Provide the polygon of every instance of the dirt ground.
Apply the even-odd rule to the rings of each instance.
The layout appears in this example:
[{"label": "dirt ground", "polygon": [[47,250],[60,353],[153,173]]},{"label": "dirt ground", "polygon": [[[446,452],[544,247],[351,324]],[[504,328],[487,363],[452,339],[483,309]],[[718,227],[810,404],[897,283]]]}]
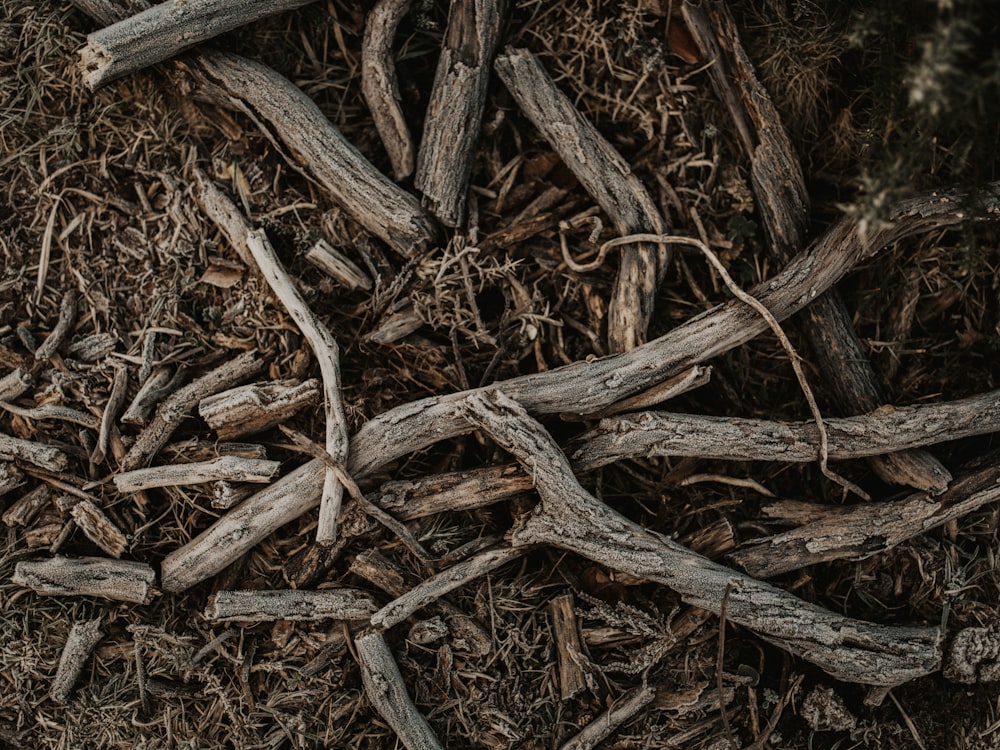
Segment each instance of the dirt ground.
[{"label": "dirt ground", "polygon": [[[496,79],[491,84],[472,182],[473,228],[406,262],[355,223],[242,116],[208,103],[167,65],[88,91],[80,77],[77,52],[97,25],[67,3],[0,0],[0,376],[25,366],[36,380],[17,406],[62,405],[100,416],[118,366],[129,370],[133,396],[144,347],[153,335],[155,363],[196,375],[241,352],[257,350],[267,361],[263,379],[319,377],[310,348],[264,281],[244,265],[193,198],[192,168],[205,170],[269,236],[309,304],[340,341],[346,416],[351,430],[395,406],[607,354],[606,313],[617,260],[589,273],[574,273],[563,263],[556,224],[595,205]],[[558,748],[633,687],[652,685],[657,698],[600,745],[607,748],[795,748],[1000,748],[1000,694],[995,684],[957,685],[936,674],[896,687],[880,706],[865,705],[866,689],[839,682],[747,631],[695,610],[662,585],[627,580],[570,553],[543,548],[447,595],[444,609],[425,609],[387,635],[412,698],[446,747]],[[210,581],[144,605],[39,596],[10,582],[16,562],[50,556],[102,554],[53,502],[26,526],[6,527],[0,558],[0,746],[15,748],[393,748],[399,742],[365,697],[347,626],[337,622],[216,625],[201,617],[209,594],[222,588],[287,588],[285,564],[312,545],[315,511],[288,525]],[[739,29],[801,157],[811,196],[814,237],[845,211],[877,223],[885,206],[914,189],[995,179],[997,81],[961,93],[930,52],[949,31],[988,40],[990,29],[951,23],[968,3],[919,5],[911,32],[878,36],[890,3],[734,3]],[[667,41],[673,10],[667,0],[521,0],[511,6],[505,41],[536,52],[560,87],[631,165],[676,234],[706,237],[741,287],[748,288],[781,270],[768,253],[740,144],[700,62],[685,62],[686,40]],[[1000,245],[995,227],[971,224],[900,243],[854,269],[839,287],[892,405],[956,399],[995,389],[1000,377]],[[774,579],[777,586],[838,613],[882,623],[940,625],[948,632],[996,623],[1000,605],[999,510],[989,506],[874,557],[819,565]],[[723,561],[734,544],[782,529],[759,512],[768,497],[832,504],[853,503],[814,465],[652,458],[624,461],[580,477],[586,489],[629,518],[680,541],[723,540],[704,552]],[[386,174],[391,170],[360,91],[360,52],[367,2],[327,0],[226,35],[213,44],[267,63],[309,95],[351,143]],[[774,419],[809,419],[806,403],[778,338],[766,334],[714,360],[711,383],[669,402],[672,411]],[[136,499],[101,483],[88,489],[127,533],[126,559],[158,563],[217,519],[209,487],[165,488]],[[415,0],[396,37],[401,88],[409,127],[419,135],[447,14],[446,2]],[[413,536],[438,559],[502,534],[538,499],[529,491],[504,504],[409,521]],[[650,339],[731,297],[717,276],[698,255],[676,253],[658,295]],[[59,446],[72,458],[67,479],[77,488],[118,471],[119,457],[90,463],[94,429],[4,411],[0,432]],[[392,464],[362,486],[374,493],[383,483],[509,461],[487,438],[449,439]],[[427,570],[389,530],[379,527],[355,538],[308,586],[340,583],[373,588],[350,571],[356,555],[375,548],[415,584]],[[549,604],[572,593],[585,648],[586,689],[561,699]],[[72,622],[100,616],[105,632],[66,706],[49,700],[48,689]],[[347,291],[304,260],[305,251],[323,237],[373,277],[374,289]],[[77,321],[59,357],[36,366],[31,350],[53,330],[65,292],[79,292]],[[549,222],[511,242],[521,211],[551,187],[563,189]],[[992,435],[937,445],[931,450],[950,469],[998,447]],[[386,345],[368,338],[409,298],[421,323],[414,333]],[[862,460],[836,465],[878,502],[906,492],[880,483]],[[173,456],[184,461],[214,435],[195,417],[173,435]],[[793,321],[786,326],[825,413],[833,409],[801,330]],[[808,707],[828,688],[843,702],[851,724],[830,730]],[[288,472],[305,461],[280,431],[252,437]],[[573,247],[590,255],[615,232],[607,222],[573,229]],[[323,409],[299,413],[288,425],[321,441]],[[932,137],[918,110],[936,101],[952,120]],[[561,444],[588,426],[547,417],[543,422]],[[6,507],[43,480],[27,473],[20,488],[0,499]],[[121,425],[121,445],[130,445],[139,429]]]}]

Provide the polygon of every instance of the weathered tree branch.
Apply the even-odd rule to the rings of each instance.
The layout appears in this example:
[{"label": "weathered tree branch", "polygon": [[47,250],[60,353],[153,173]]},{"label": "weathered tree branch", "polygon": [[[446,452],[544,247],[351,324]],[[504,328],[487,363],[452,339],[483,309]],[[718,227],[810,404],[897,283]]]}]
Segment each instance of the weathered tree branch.
[{"label": "weathered tree branch", "polygon": [[[589,414],[648,389],[696,364],[736,347],[767,329],[767,323],[741,301],[735,300],[709,310],[650,343],[629,352],[507,380],[495,385],[535,414],[564,413],[571,407],[578,413]],[[858,234],[856,222],[848,216],[836,224],[809,250],[794,259],[782,273],[751,290],[779,320],[795,313],[846,273],[853,264],[891,243],[920,232],[956,224],[969,217],[970,206],[962,204],[963,192],[924,195],[895,206],[893,223],[871,229],[866,240]],[[243,503],[189,543],[171,553],[163,562],[163,588],[179,592],[214,574],[281,526],[313,508],[318,502],[323,471],[319,461],[312,461]],[[367,422],[352,439],[348,472],[358,481],[399,457],[471,429],[460,411],[461,402],[476,390],[422,399],[393,409]],[[980,193],[982,208],[994,221],[1000,213],[1000,186],[995,184]]]},{"label": "weathered tree branch", "polygon": [[252,376],[262,368],[264,363],[252,351],[242,353],[175,392],[159,406],[154,417],[139,436],[123,460],[122,467],[125,471],[131,471],[145,465],[166,443],[177,428],[193,411],[200,401],[210,395],[234,386]]},{"label": "weathered tree branch", "polygon": [[[706,0],[696,3],[688,1],[682,5],[686,22],[705,59],[712,62],[708,70],[719,98],[725,103],[736,126],[743,148],[750,160],[752,181],[762,221],[775,257],[783,263],[805,247],[810,203],[800,164],[780,118],[741,43],[739,33],[725,3],[720,0]],[[839,409],[849,415],[870,412],[887,403],[883,390],[854,330],[844,303],[833,287],[806,308],[803,319],[821,371],[832,390]],[[878,475],[889,483],[902,484],[933,492],[942,492],[952,478],[945,467],[931,455],[920,450],[892,456],[875,457],[869,462]]]},{"label": "weathered tree branch", "polygon": [[346,587],[340,587],[315,591],[297,590],[248,590],[220,591],[211,596],[204,613],[206,619],[214,621],[272,621],[277,620],[310,621],[329,619],[353,621],[368,620],[377,609],[375,601],[368,592]]},{"label": "weathered tree branch", "polygon": [[43,343],[39,346],[34,355],[37,362],[47,361],[55,355],[70,333],[76,320],[76,310],[78,295],[75,290],[71,289],[64,294],[60,305],[59,316],[55,325]]},{"label": "weathered tree branch", "polygon": [[392,45],[397,27],[410,8],[410,0],[379,0],[366,16],[362,50],[361,87],[376,128],[391,162],[396,180],[402,180],[414,171],[414,145],[403,113]]},{"label": "weathered tree branch", "polygon": [[101,416],[98,439],[91,456],[91,463],[98,465],[104,461],[112,429],[124,405],[127,396],[128,372],[124,366],[115,367],[115,372],[110,393]]},{"label": "weathered tree branch", "polygon": [[592,750],[607,738],[620,726],[634,717],[654,700],[656,696],[655,690],[647,685],[640,685],[622,696],[604,712],[594,719],[575,736],[561,746],[560,750]]},{"label": "weathered tree branch", "polygon": [[932,498],[926,492],[918,492],[900,500],[843,507],[818,507],[816,516],[797,528],[767,538],[748,541],[730,555],[729,559],[754,576],[764,578],[799,569],[806,566],[838,559],[868,557],[888,550],[903,542],[1000,500],[1000,465],[993,466],[970,472],[953,481],[946,491]]},{"label": "weathered tree branch", "polygon": [[224,455],[212,460],[197,462],[148,467],[118,474],[113,477],[116,488],[120,493],[132,493],[159,487],[191,485],[223,480],[258,483],[268,483],[280,469],[280,462],[273,460],[244,458],[232,455]]},{"label": "weathered tree branch", "polygon": [[940,669],[941,634],[938,628],[892,627],[851,619],[805,602],[784,591],[713,562],[669,539],[626,519],[592,497],[578,484],[566,459],[548,433],[517,404],[498,391],[472,393],[464,402],[463,412],[473,425],[485,431],[531,473],[542,501],[539,507],[509,534],[512,544],[552,544],[622,572],[659,582],[678,592],[687,603],[719,614],[725,600],[727,621],[745,626],[775,644],[815,664],[841,680],[866,684],[895,685]]},{"label": "weathered tree branch", "polygon": [[286,421],[302,409],[318,402],[320,397],[320,382],[314,378],[301,383],[296,380],[282,380],[244,385],[203,399],[198,406],[199,415],[216,433],[220,440],[229,440],[264,431]]},{"label": "weathered tree branch", "polygon": [[35,562],[19,562],[11,579],[13,583],[30,588],[40,594],[52,596],[92,596],[121,601],[144,604],[149,602],[155,594],[153,587],[155,576],[153,569],[145,563],[92,557],[74,558],[57,556],[47,560]]},{"label": "weathered tree branch", "polygon": [[101,619],[78,621],[73,624],[61,653],[56,674],[52,682],[49,695],[54,702],[61,704],[66,702],[91,653],[104,634],[101,628]]},{"label": "weathered tree branch", "polygon": [[422,193],[433,214],[444,224],[457,228],[464,221],[469,182],[475,158],[492,64],[499,40],[506,0],[451,0],[448,23],[426,114],[423,134],[417,158],[415,185]]},{"label": "weathered tree branch", "polygon": [[[641,412],[602,420],[597,428],[576,438],[568,451],[576,471],[590,470],[624,458],[663,456],[691,456],[729,460],[752,460],[806,462],[816,460],[818,431],[814,422],[789,422],[657,412]],[[863,416],[825,419],[830,459],[838,460],[865,457],[1000,431],[1000,390],[955,401],[883,408]]]},{"label": "weathered tree branch", "polygon": [[[520,107],[623,235],[642,233],[665,234],[666,225],[648,192],[622,157],[588,121],[584,119],[566,96],[559,90],[536,58],[526,50],[508,49],[496,59],[495,68]],[[612,352],[627,351],[645,342],[659,277],[667,264],[666,250],[646,242],[623,249],[620,254],[620,268],[609,307],[608,330],[609,344]]]},{"label": "weathered tree branch", "polygon": [[71,514],[76,524],[92,542],[113,558],[119,558],[125,550],[127,543],[125,536],[121,531],[92,501],[86,499],[75,502],[71,510]]},{"label": "weathered tree branch", "polygon": [[0,433],[0,460],[15,461],[22,461],[56,473],[64,471],[69,467],[68,457],[61,451],[56,448],[39,443],[20,439]]},{"label": "weathered tree branch", "polygon": [[409,750],[442,750],[441,744],[424,717],[420,714],[409,695],[399,669],[384,637],[380,631],[374,630],[355,638],[355,648],[366,694],[371,704],[398,736],[403,745]]},{"label": "weathered tree branch", "polygon": [[8,402],[18,398],[31,388],[34,380],[32,374],[20,367],[0,378],[0,401]]},{"label": "weathered tree branch", "polygon": [[573,608],[573,594],[563,594],[553,599],[548,606],[553,641],[556,647],[559,678],[560,697],[562,701],[567,701],[586,688],[586,676],[581,666],[584,653],[580,638],[579,623]]},{"label": "weathered tree branch", "polygon": [[201,42],[263,18],[306,5],[313,0],[168,0],[88,35],[88,44],[80,50],[81,66],[86,84],[92,90],[111,81],[168,59]]}]

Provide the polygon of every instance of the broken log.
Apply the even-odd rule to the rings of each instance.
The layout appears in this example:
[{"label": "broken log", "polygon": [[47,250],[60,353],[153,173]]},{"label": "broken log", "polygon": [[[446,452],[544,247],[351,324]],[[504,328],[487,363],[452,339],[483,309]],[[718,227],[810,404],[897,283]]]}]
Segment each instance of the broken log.
[{"label": "broken log", "polygon": [[500,35],[507,0],[451,0],[448,23],[426,112],[423,133],[417,157],[415,184],[433,214],[445,225],[458,228],[465,220],[468,189],[478,143],[492,65]]},{"label": "broken log", "polygon": [[[650,195],[624,159],[556,86],[537,59],[527,50],[508,49],[496,59],[495,69],[523,111],[610,219],[621,235],[644,233],[664,234],[667,227]],[[668,263],[666,247],[647,243],[642,243],[622,249],[619,270],[609,307],[608,320],[609,345],[612,352],[624,352],[646,342],[647,329],[652,316],[657,284]]]},{"label": "broken log", "polygon": [[54,473],[65,471],[69,465],[68,457],[60,450],[40,443],[24,440],[0,433],[0,460],[13,461],[22,461]]},{"label": "broken log", "polygon": [[211,504],[213,508],[222,509],[229,509],[241,502],[251,495],[253,491],[249,485],[234,485],[225,480],[220,480],[213,483],[213,497]]},{"label": "broken log", "polygon": [[[708,70],[717,93],[729,111],[751,165],[751,175],[760,215],[773,253],[780,262],[786,262],[805,247],[810,203],[800,164],[779,115],[741,43],[739,33],[725,3],[720,0],[705,0],[697,3],[686,1],[682,6],[685,20],[705,60],[711,61]],[[847,415],[871,412],[886,403],[885,394],[853,328],[845,304],[833,286],[806,308],[802,317],[821,372],[832,391],[838,409]],[[869,462],[878,476],[888,483],[907,485],[932,492],[943,492],[952,477],[938,460],[922,450],[872,458]]]},{"label": "broken log", "polygon": [[311,0],[167,0],[87,36],[87,45],[80,50],[81,68],[85,82],[91,91],[111,81],[171,58],[197,44],[244,25],[308,4]]},{"label": "broken log", "polygon": [[549,604],[549,609],[552,638],[556,648],[559,679],[560,697],[562,701],[567,701],[586,688],[586,676],[581,666],[584,654],[580,636],[580,626],[573,608],[574,599],[572,594],[563,594],[553,599]]},{"label": "broken log", "polygon": [[[628,352],[507,380],[495,385],[536,414],[563,413],[570,407],[579,414],[593,413],[651,387],[697,364],[727,351],[767,330],[767,323],[743,302],[735,299],[701,314],[654,341]],[[864,239],[858,232],[856,220],[845,216],[808,250],[789,263],[784,271],[750,291],[780,320],[792,315],[843,276],[857,262],[873,255],[887,245],[918,233],[957,224],[970,216],[970,207],[963,202],[966,193],[932,193],[904,201],[894,207],[892,222],[871,229]],[[316,506],[321,489],[322,463],[315,459],[244,502],[191,541],[169,554],[163,563],[163,589],[180,592],[218,572],[272,532]],[[390,410],[366,422],[352,439],[347,472],[359,481],[398,457],[471,430],[460,409],[463,400],[480,389],[422,399]],[[978,192],[982,210],[993,220],[1000,218],[1000,183]]]},{"label": "broken log", "polygon": [[32,387],[34,379],[31,373],[20,367],[0,378],[0,401],[9,402],[19,397]]},{"label": "broken log", "polygon": [[132,425],[145,426],[157,404],[170,394],[176,378],[168,367],[159,367],[150,373],[149,377],[143,382],[135,396],[121,417],[121,422]]},{"label": "broken log", "polygon": [[153,587],[155,573],[150,566],[140,562],[91,557],[75,558],[57,556],[47,560],[35,562],[18,562],[11,582],[31,589],[39,594],[51,596],[91,596],[120,601],[143,604],[148,603],[155,594]]},{"label": "broken log", "polygon": [[355,641],[355,651],[361,673],[366,695],[374,708],[397,734],[399,739],[408,750],[443,750],[443,747],[426,720],[413,703],[391,651],[381,631],[373,630],[357,637]]},{"label": "broken log", "polygon": [[5,511],[2,517],[3,523],[9,527],[20,526],[27,526],[35,516],[52,498],[52,491],[48,486],[43,484],[24,494]]},{"label": "broken log", "polygon": [[[790,422],[658,412],[641,412],[602,420],[597,428],[574,439],[567,451],[576,471],[591,470],[624,458],[686,456],[728,460],[749,460],[807,462],[815,460],[819,436],[815,422]],[[882,408],[864,416],[824,419],[828,440],[828,455],[831,460],[860,458],[1000,431],[1000,390],[954,401]]]},{"label": "broken log", "polygon": [[233,455],[224,455],[208,461],[148,467],[118,474],[113,477],[116,488],[120,493],[133,493],[164,486],[182,486],[212,482],[222,480],[257,483],[268,483],[280,469],[280,462],[273,460],[245,458]]},{"label": "broken log", "polygon": [[205,618],[212,621],[272,621],[276,620],[309,621],[332,619],[351,621],[368,620],[378,607],[371,595],[361,590],[345,587],[339,587],[315,591],[287,590],[218,591],[210,597],[204,613]]},{"label": "broken log", "polygon": [[70,512],[76,524],[92,542],[107,554],[116,559],[120,557],[125,550],[127,543],[126,537],[116,525],[91,501],[84,499],[75,503]]},{"label": "broken log", "polygon": [[962,517],[986,505],[1000,501],[1000,464],[970,472],[954,480],[945,492],[932,497],[927,492],[918,492],[899,500],[845,507],[816,507],[816,514],[801,526],[766,538],[750,540],[729,555],[728,559],[755,577],[767,578],[815,564],[840,559],[865,558],[888,550],[907,540]]},{"label": "broken log", "polygon": [[55,703],[64,704],[68,698],[94,648],[103,636],[100,618],[90,620],[78,621],[73,624],[61,653],[56,673],[51,684],[49,696]]},{"label": "broken log", "polygon": [[198,405],[199,415],[216,433],[220,440],[231,440],[263,431],[287,421],[302,409],[317,403],[320,398],[320,382],[312,378],[303,382],[291,379],[249,384],[225,391],[205,398]]},{"label": "broken log", "polygon": [[175,392],[159,406],[154,417],[139,436],[123,460],[122,467],[125,472],[145,466],[165,444],[173,433],[195,408],[200,401],[208,396],[236,385],[252,376],[262,368],[264,363],[253,351],[240,354]]},{"label": "broken log", "polygon": [[395,180],[402,180],[413,172],[415,159],[413,142],[402,110],[401,99],[392,46],[397,27],[410,9],[410,0],[378,0],[366,16],[362,48],[361,89],[375,126],[392,164]]},{"label": "broken log", "polygon": [[20,487],[24,482],[24,475],[14,464],[6,462],[0,462],[0,497]]},{"label": "broken log", "polygon": [[778,646],[813,663],[840,680],[873,685],[896,685],[940,669],[942,636],[939,628],[886,626],[848,618],[801,600],[789,593],[702,557],[667,537],[651,531],[623,517],[587,493],[576,480],[568,462],[550,435],[517,404],[499,390],[469,394],[462,407],[466,418],[514,456],[533,477],[542,503],[508,534],[512,545],[545,544],[562,548],[619,571],[661,583],[680,594],[687,603],[718,614],[725,605],[727,621],[744,626]]}]

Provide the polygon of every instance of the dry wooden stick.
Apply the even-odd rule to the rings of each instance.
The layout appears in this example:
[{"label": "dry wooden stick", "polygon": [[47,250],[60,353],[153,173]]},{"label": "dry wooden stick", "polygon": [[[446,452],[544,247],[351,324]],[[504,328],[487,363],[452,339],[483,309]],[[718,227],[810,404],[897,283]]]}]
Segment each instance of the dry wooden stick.
[{"label": "dry wooden stick", "polygon": [[376,129],[388,154],[396,180],[402,180],[414,171],[414,145],[401,107],[401,99],[392,46],[397,27],[410,8],[410,0],[379,0],[366,16],[362,50],[361,87]]},{"label": "dry wooden stick", "polygon": [[560,750],[592,750],[611,735],[617,728],[634,717],[651,703],[656,696],[655,690],[647,685],[642,685],[631,690],[616,700],[611,707],[594,719],[575,736],[561,746]]},{"label": "dry wooden stick", "polygon": [[75,290],[71,289],[64,294],[60,306],[59,314],[56,324],[48,336],[35,352],[35,361],[42,362],[51,359],[56,353],[71,331],[76,320],[78,294]]},{"label": "dry wooden stick", "polygon": [[[572,404],[577,413],[590,414],[647,389],[699,363],[732,349],[766,330],[766,323],[737,299],[703,313],[656,340],[629,352],[507,380],[497,385],[535,414],[563,413]],[[927,194],[898,204],[893,210],[894,222],[871,229],[865,240],[858,234],[856,221],[847,216],[832,227],[812,248],[794,259],[782,273],[750,290],[780,320],[787,318],[844,275],[851,266],[891,243],[920,232],[956,224],[968,217],[970,208],[962,203],[963,192]],[[315,460],[252,497],[187,544],[171,553],[163,562],[163,588],[179,592],[218,572],[275,530],[318,504],[324,467]],[[472,391],[422,399],[393,409],[368,421],[352,439],[348,472],[359,481],[400,456],[470,430],[459,406]],[[1000,185],[994,184],[979,193],[982,208],[993,219],[1000,217]]]},{"label": "dry wooden stick", "polygon": [[224,509],[229,509],[241,502],[251,495],[253,491],[247,486],[237,486],[225,480],[220,480],[213,483],[213,498],[211,504],[213,508]]},{"label": "dry wooden stick", "polygon": [[280,469],[280,461],[246,458],[233,455],[223,455],[211,460],[198,462],[148,467],[118,474],[113,477],[116,488],[120,493],[132,493],[159,487],[192,485],[223,480],[258,483],[268,483]]},{"label": "dry wooden stick", "polygon": [[0,497],[21,486],[24,482],[24,477],[21,471],[13,464],[6,462],[0,462]]},{"label": "dry wooden stick", "polygon": [[78,621],[73,624],[61,653],[56,674],[52,682],[49,695],[54,702],[61,704],[66,702],[91,653],[104,634],[101,628],[100,618]]},{"label": "dry wooden stick", "polygon": [[146,426],[150,414],[158,403],[171,392],[176,379],[168,367],[159,367],[151,372],[148,378],[143,382],[135,396],[121,417],[121,422],[126,424]]},{"label": "dry wooden stick", "polygon": [[305,260],[321,270],[347,288],[353,290],[372,290],[372,281],[369,275],[324,239],[319,239],[306,253]]},{"label": "dry wooden stick", "polygon": [[127,369],[123,366],[116,367],[111,390],[101,418],[98,439],[90,459],[93,464],[98,465],[104,462],[112,427],[125,403],[128,380]]},{"label": "dry wooden stick", "polygon": [[352,621],[367,620],[378,608],[371,595],[358,589],[342,587],[316,591],[288,590],[220,591],[212,595],[204,612],[205,619],[216,621],[272,621],[276,620],[309,621],[332,619]]},{"label": "dry wooden stick", "polygon": [[71,510],[71,514],[76,524],[92,542],[113,558],[118,559],[125,550],[127,543],[126,537],[116,525],[91,501],[86,499],[75,502]]},{"label": "dry wooden stick", "polygon": [[479,138],[491,69],[500,35],[506,0],[451,0],[448,24],[427,109],[423,134],[417,158],[415,185],[422,193],[433,214],[445,225],[456,227],[464,222],[468,187]]},{"label": "dry wooden stick", "polygon": [[886,551],[905,541],[966,515],[986,505],[1000,500],[1000,466],[995,465],[967,473],[954,480],[945,492],[932,497],[925,492],[918,492],[899,500],[845,507],[827,508],[799,527],[762,539],[751,540],[732,553],[728,558],[755,577],[766,578],[814,564],[840,559],[866,557]]},{"label": "dry wooden stick", "polygon": [[355,638],[355,650],[368,700],[390,727],[394,730],[407,750],[444,750],[432,729],[413,703],[388,644],[380,631],[374,630]]},{"label": "dry wooden stick", "polygon": [[[751,174],[760,214],[775,257],[785,262],[805,246],[809,214],[809,199],[800,164],[780,118],[741,43],[739,33],[724,1],[708,0],[698,3],[684,2],[682,12],[704,58],[713,62],[708,71],[718,94],[728,108],[751,164]],[[854,330],[844,303],[834,287],[805,309],[806,336],[812,340],[819,367],[833,391],[838,408],[848,414],[868,413],[886,403],[884,392]],[[946,468],[931,455],[921,450],[899,455],[873,458],[870,463],[874,471],[887,482],[908,485],[933,492],[943,492],[951,478]]]},{"label": "dry wooden stick", "polygon": [[32,387],[34,379],[31,373],[20,367],[0,378],[0,401],[10,402],[19,397]]},{"label": "dry wooden stick", "polygon": [[326,118],[313,101],[286,79],[264,65],[235,55],[217,52],[205,52],[198,56],[189,69],[208,95],[220,104],[244,112],[279,149],[284,145],[292,157],[292,162],[309,172],[355,220],[402,255],[409,257],[422,251],[434,241],[436,232],[432,221],[416,199],[380,173],[340,133]]},{"label": "dry wooden stick", "polygon": [[18,526],[26,526],[34,517],[52,498],[52,492],[50,488],[43,484],[24,494],[5,511],[2,517],[3,523],[9,527]]},{"label": "dry wooden stick", "polygon": [[399,480],[387,482],[380,487],[374,501],[382,508],[391,512],[402,521],[407,521],[441,512],[472,509],[506,500],[513,496],[533,489],[533,480],[515,465],[489,467],[437,475],[414,480]]},{"label": "dry wooden stick", "polygon": [[234,386],[252,376],[263,367],[263,361],[257,357],[256,351],[242,353],[175,392],[159,406],[154,417],[139,436],[123,460],[122,467],[125,471],[131,471],[147,464],[202,399],[217,392]]},{"label": "dry wooden stick", "polygon": [[[591,414],[586,415],[587,420],[600,419],[628,412],[634,412],[657,405],[706,384],[710,381],[712,370],[709,366],[696,365],[686,371],[631,397],[618,402]],[[566,418],[576,417],[581,418],[575,415],[566,415]]]},{"label": "dry wooden stick", "polygon": [[296,380],[282,380],[244,385],[203,399],[198,406],[199,415],[216,433],[220,440],[229,440],[264,431],[284,422],[301,410],[318,402],[321,394],[319,381],[313,378],[301,383]]},{"label": "dry wooden stick", "polygon": [[[589,470],[625,458],[664,456],[696,456],[729,460],[758,460],[799,462],[815,460],[818,432],[814,422],[789,422],[657,412],[641,412],[602,420],[597,428],[576,438],[569,452],[575,471]],[[825,419],[829,458],[839,460],[865,457],[1000,431],[1000,390],[959,400],[882,409],[863,416]]]},{"label": "dry wooden stick", "polygon": [[153,587],[155,576],[153,569],[144,563],[92,557],[72,558],[57,556],[47,560],[35,562],[19,562],[11,579],[13,583],[30,588],[42,595],[57,596],[92,596],[121,601],[144,604],[149,602],[155,594]]},{"label": "dry wooden stick", "polygon": [[483,552],[454,565],[421,583],[385,606],[372,616],[371,623],[374,627],[388,629],[405,620],[416,611],[443,596],[447,593],[520,557],[527,552],[527,548],[502,547]]},{"label": "dry wooden stick", "polygon": [[563,594],[553,599],[549,605],[552,635],[557,652],[560,694],[561,700],[567,701],[586,688],[586,676],[580,664],[584,653],[580,638],[578,619],[573,609],[573,594]]},{"label": "dry wooden stick", "polygon": [[17,461],[23,461],[53,472],[61,472],[66,470],[69,465],[68,457],[60,450],[40,443],[23,440],[0,433],[0,460]]},{"label": "dry wooden stick", "polygon": [[[525,50],[508,49],[496,59],[495,68],[520,107],[623,235],[645,232],[661,234],[666,230],[665,223],[651,197],[623,158],[577,110],[570,101],[555,85],[536,58]],[[667,265],[666,247],[643,244],[621,253],[619,272],[609,307],[608,330],[609,344],[612,352],[627,351],[645,342],[659,277]]]},{"label": "dry wooden stick", "polygon": [[[317,319],[285,270],[263,231],[250,231],[246,237],[246,243],[259,269],[312,348],[321,370],[325,400],[326,434],[326,451],[339,465],[347,464],[349,441],[346,419],[340,394],[341,382],[338,344],[328,328]],[[328,470],[326,474],[316,535],[319,544],[333,544],[337,535],[337,524],[343,497],[343,488],[334,471]]]},{"label": "dry wooden stick", "polygon": [[666,537],[650,531],[620,515],[592,497],[577,483],[567,460],[547,432],[524,409],[497,390],[470,394],[463,405],[466,418],[509,452],[532,474],[542,501],[536,510],[510,533],[511,544],[552,544],[619,571],[659,582],[678,592],[687,603],[719,614],[725,597],[728,620],[753,630],[767,640],[815,664],[839,679],[866,684],[898,684],[935,671],[941,666],[941,633],[938,628],[885,626],[847,618],[801,600],[791,594],[704,558]]},{"label": "dry wooden stick", "polygon": [[0,408],[10,413],[30,419],[37,420],[53,420],[70,422],[91,429],[97,429],[99,425],[99,419],[92,414],[68,407],[56,404],[44,404],[33,407],[23,407],[5,402],[0,402]]},{"label": "dry wooden stick", "polygon": [[115,79],[164,61],[199,43],[249,23],[308,4],[311,0],[168,0],[87,36],[88,44],[80,50],[82,70],[86,84],[92,90]]}]

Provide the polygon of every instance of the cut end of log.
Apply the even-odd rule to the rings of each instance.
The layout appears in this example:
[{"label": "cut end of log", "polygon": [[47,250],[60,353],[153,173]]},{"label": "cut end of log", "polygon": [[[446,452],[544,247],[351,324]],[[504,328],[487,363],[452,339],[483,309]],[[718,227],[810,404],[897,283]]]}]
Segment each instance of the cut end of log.
[{"label": "cut end of log", "polygon": [[111,79],[108,73],[110,69],[112,58],[108,51],[99,44],[93,41],[89,41],[79,52],[80,58],[80,69],[85,83],[92,92]]}]

